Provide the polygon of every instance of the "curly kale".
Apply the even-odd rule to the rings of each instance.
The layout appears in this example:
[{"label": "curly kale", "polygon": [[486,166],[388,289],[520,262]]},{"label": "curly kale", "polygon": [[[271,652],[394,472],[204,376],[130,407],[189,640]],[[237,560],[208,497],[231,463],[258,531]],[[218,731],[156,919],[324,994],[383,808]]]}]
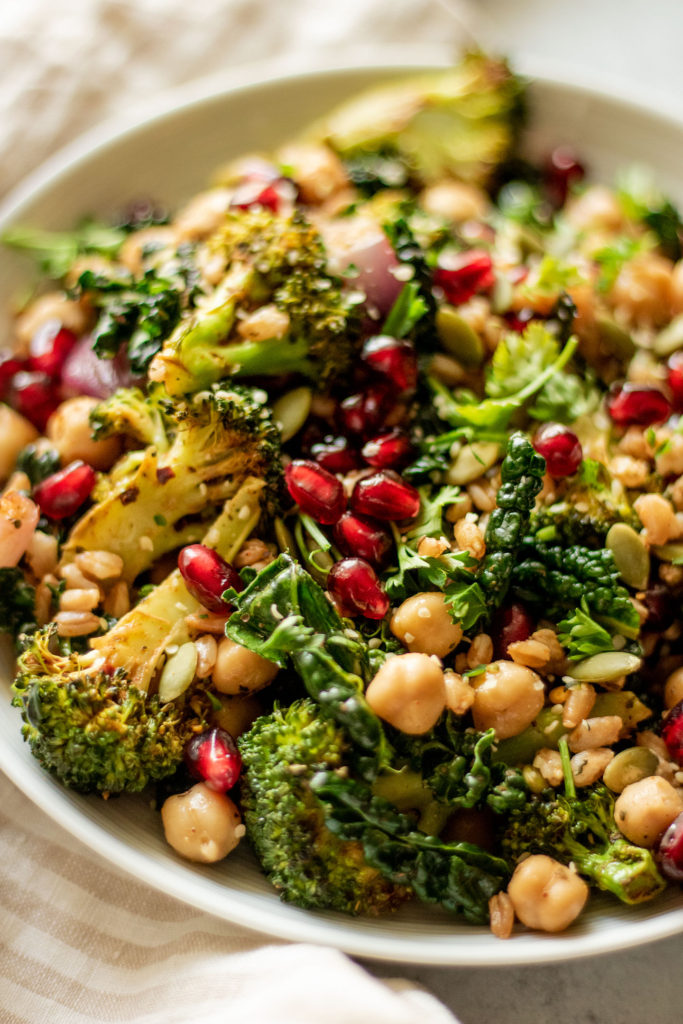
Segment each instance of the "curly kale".
[{"label": "curly kale", "polygon": [[544,853],[564,863],[573,863],[580,874],[596,887],[612,893],[627,904],[636,904],[657,896],[666,886],[658,871],[651,851],[631,844],[619,833],[614,820],[614,798],[602,784],[580,796],[549,791],[531,797],[524,807],[512,811],[502,837],[502,848],[512,867],[524,854]]},{"label": "curly kale", "polygon": [[17,458],[16,467],[17,471],[24,472],[28,477],[33,488],[49,476],[58,471],[61,465],[60,455],[55,449],[31,443],[22,449]]},{"label": "curly kale", "polygon": [[494,730],[480,733],[471,728],[464,729],[461,719],[446,713],[429,733],[419,736],[408,736],[395,730],[390,730],[389,737],[396,754],[396,763],[402,764],[401,773],[407,768],[418,774],[423,785],[434,798],[451,812],[460,808],[489,807],[497,813],[505,813],[526,803],[527,787],[521,772],[497,760]]},{"label": "curly kale", "polygon": [[183,289],[179,284],[158,276],[154,270],[147,270],[140,279],[131,274],[111,276],[86,270],[79,277],[78,286],[100,313],[92,335],[93,348],[101,358],[114,358],[124,347],[134,374],[144,374],[153,358],[176,326],[183,308]]},{"label": "curly kale", "polygon": [[167,704],[129,684],[125,670],[118,670],[112,676],[102,672],[88,672],[66,642],[58,639],[55,626],[48,626],[23,641],[23,650],[18,659],[18,674],[13,686],[13,704],[20,708],[24,723],[22,732],[34,755],[42,766],[59,777],[64,784],[80,791],[105,793],[140,792],[148,783],[172,774],[181,765],[185,743],[208,723],[212,705],[205,693],[197,691]]},{"label": "curly kale", "polygon": [[372,793],[367,784],[325,769],[311,779],[311,789],[324,804],[326,827],[341,840],[361,842],[366,862],[376,868],[393,884],[409,887],[423,902],[436,903],[474,923],[485,923],[488,919],[488,900],[506,885],[510,874],[505,861],[486,852],[475,845],[463,842],[448,842],[417,829],[412,816],[402,813],[389,801]]},{"label": "curly kale", "polygon": [[609,628],[631,639],[637,639],[640,628],[639,617],[627,591],[619,582],[620,576],[611,551],[607,549],[593,550],[577,545],[566,547],[548,545],[533,538],[527,538],[520,551],[521,558],[512,573],[512,586],[516,595],[532,606],[543,610],[544,615],[556,618],[577,608],[584,597],[590,614]]},{"label": "curly kale", "polygon": [[0,632],[6,632],[14,638],[21,633],[28,633],[34,631],[37,627],[35,621],[35,588],[27,583],[21,570],[17,568],[0,568]]},{"label": "curly kale", "polygon": [[283,899],[305,908],[330,909],[353,914],[376,914],[396,907],[411,895],[409,887],[385,879],[382,873],[366,861],[360,841],[337,838],[326,826],[323,806],[311,788],[311,780],[320,771],[348,771],[351,752],[347,736],[333,721],[320,715],[319,708],[308,698],[260,718],[238,741],[243,761],[240,800],[249,839],[264,871]]},{"label": "curly kale", "polygon": [[486,554],[479,564],[473,580],[471,576],[454,581],[444,589],[454,618],[463,623],[464,628],[472,628],[480,618],[489,615],[501,606],[510,586],[536,497],[541,490],[546,461],[536,453],[529,440],[522,433],[514,433],[509,440],[506,455],[501,466],[502,485],[497,493],[497,506],[490,515],[485,534]]}]

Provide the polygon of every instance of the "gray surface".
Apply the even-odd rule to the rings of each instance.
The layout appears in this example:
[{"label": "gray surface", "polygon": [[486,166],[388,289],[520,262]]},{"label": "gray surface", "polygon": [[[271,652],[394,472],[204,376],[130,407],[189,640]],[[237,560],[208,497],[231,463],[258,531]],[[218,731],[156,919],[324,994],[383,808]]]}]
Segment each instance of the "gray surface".
[{"label": "gray surface", "polygon": [[[543,966],[497,968],[396,968],[396,974],[420,983],[438,997],[455,1013],[462,1024],[583,1024],[679,1024],[683,1019],[683,935],[621,953]],[[394,974],[389,965],[366,964],[367,969],[381,977]]]}]

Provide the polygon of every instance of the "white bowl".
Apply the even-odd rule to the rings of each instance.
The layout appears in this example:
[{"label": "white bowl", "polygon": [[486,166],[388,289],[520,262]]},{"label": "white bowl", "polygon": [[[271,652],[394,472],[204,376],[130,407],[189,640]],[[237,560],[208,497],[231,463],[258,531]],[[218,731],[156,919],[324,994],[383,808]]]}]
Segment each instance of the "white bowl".
[{"label": "white bowl", "polygon": [[[642,943],[683,931],[683,896],[675,889],[651,904],[629,909],[611,898],[594,896],[577,926],[556,937],[522,933],[506,943],[494,938],[487,929],[468,926],[451,916],[415,904],[382,919],[356,919],[335,914],[306,912],[280,902],[245,848],[218,866],[203,868],[178,859],[164,841],[158,815],[139,798],[123,798],[106,802],[65,790],[39,768],[21,739],[19,713],[10,706],[11,657],[0,651],[0,766],[28,797],[83,842],[141,880],[214,915],[282,938],[328,944],[360,956],[420,963],[484,966],[551,961],[596,954]],[[279,77],[273,64],[232,74],[229,88],[217,82],[176,92],[150,118],[121,130],[109,128],[89,134],[34,174],[0,209],[0,231],[15,224],[67,229],[86,213],[109,214],[136,196],[150,195],[172,207],[204,186],[215,166],[249,149],[270,149],[316,116],[363,87],[412,69],[441,63],[440,55],[406,50],[385,54],[371,67],[347,66]],[[678,174],[683,162],[683,123],[607,93],[546,77],[534,80],[530,90],[532,116],[527,148],[541,154],[560,141],[575,145],[596,178],[609,179],[619,167],[637,162],[653,166],[662,187],[680,202],[683,193]],[[0,331],[4,330],[10,301],[30,275],[28,261],[5,250],[0,252]]]}]

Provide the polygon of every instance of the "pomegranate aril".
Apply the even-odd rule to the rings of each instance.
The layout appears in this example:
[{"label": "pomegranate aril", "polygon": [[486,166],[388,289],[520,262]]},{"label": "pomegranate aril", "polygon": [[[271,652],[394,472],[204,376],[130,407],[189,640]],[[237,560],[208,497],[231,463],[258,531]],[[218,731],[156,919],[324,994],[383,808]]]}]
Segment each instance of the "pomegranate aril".
[{"label": "pomegranate aril", "polygon": [[484,250],[473,249],[465,252],[457,252],[446,251],[439,256],[433,277],[434,284],[443,290],[446,300],[453,305],[459,305],[467,301],[479,292],[489,289],[495,282],[492,260],[490,254]]},{"label": "pomegranate aril", "polygon": [[683,766],[683,700],[681,700],[670,710],[661,727],[661,735],[668,750],[671,760],[677,764]]},{"label": "pomegranate aril", "polygon": [[0,350],[0,399],[6,395],[13,377],[24,369],[26,361],[18,356],[10,350]]},{"label": "pomegranate aril", "polygon": [[275,181],[268,183],[255,178],[245,182],[237,187],[230,202],[231,208],[245,210],[257,207],[268,209],[275,213],[279,212],[284,205],[293,203],[296,197],[296,189],[293,183],[289,179],[279,178]]},{"label": "pomegranate aril", "polygon": [[380,564],[384,561],[392,547],[392,538],[385,528],[377,522],[347,511],[334,526],[334,540],[344,555],[355,556],[376,564]]},{"label": "pomegranate aril", "polygon": [[381,424],[388,406],[390,398],[388,390],[381,387],[370,387],[362,392],[349,396],[340,403],[339,414],[343,428],[348,432],[354,434],[366,435],[378,429]]},{"label": "pomegranate aril", "polygon": [[362,448],[361,453],[366,462],[378,469],[395,468],[405,464],[409,460],[412,453],[412,446],[409,436],[397,428],[368,441]]},{"label": "pomegranate aril", "polygon": [[317,463],[332,474],[338,473],[345,474],[359,467],[360,461],[358,453],[350,444],[347,438],[328,435],[320,442],[311,445],[310,453]]},{"label": "pomegranate aril", "polygon": [[347,558],[337,563],[332,567],[328,576],[328,589],[336,600],[343,614],[352,617],[359,614],[371,619],[382,619],[388,611],[390,604],[389,599],[383,590],[372,566],[366,561],[360,558]]},{"label": "pomegranate aril", "polygon": [[672,403],[674,411],[678,413],[683,413],[683,351],[677,351],[668,359],[668,384],[672,398]]},{"label": "pomegranate aril", "polygon": [[61,398],[58,388],[49,376],[43,373],[35,372],[20,371],[13,376],[10,383],[9,396],[9,402],[19,413],[28,419],[43,433],[50,417],[60,404]]},{"label": "pomegranate aril", "polygon": [[565,202],[572,186],[582,180],[585,175],[585,170],[572,149],[566,146],[559,146],[552,151],[547,161],[545,171],[545,180],[546,190],[549,198],[557,207],[561,207]]},{"label": "pomegranate aril", "polygon": [[290,496],[299,506],[300,510],[322,524],[331,525],[337,522],[346,509],[346,499],[342,484],[334,475],[312,460],[294,460],[285,469],[285,480]]},{"label": "pomegranate aril", "polygon": [[540,428],[534,437],[533,444],[536,451],[545,458],[547,470],[551,477],[558,479],[572,475],[577,472],[583,457],[582,446],[576,434],[567,427],[557,423],[547,423]]},{"label": "pomegranate aril", "polygon": [[364,362],[370,369],[387,377],[399,391],[413,390],[417,383],[417,355],[411,342],[386,336],[376,336],[367,340],[363,347],[361,357]]},{"label": "pomegranate aril", "polygon": [[510,329],[522,334],[529,324],[537,315],[534,310],[528,308],[524,308],[516,312],[509,312],[505,313],[503,318]]},{"label": "pomegranate aril", "polygon": [[240,592],[245,585],[238,572],[213,549],[201,544],[193,544],[183,548],[178,555],[178,566],[188,591],[209,611],[219,614],[228,612],[231,606],[224,601],[222,595],[229,587]]},{"label": "pomegranate aril", "polygon": [[508,646],[513,643],[525,640],[529,638],[534,628],[534,621],[525,607],[517,602],[513,602],[498,613],[494,630],[494,643],[498,657],[507,658]]},{"label": "pomegranate aril", "polygon": [[232,736],[225,729],[213,728],[193,737],[186,746],[184,754],[185,764],[193,777],[204,781],[209,788],[219,792],[226,792],[236,784],[241,773],[242,761],[238,748]]},{"label": "pomegranate aril", "polygon": [[666,421],[672,413],[671,403],[659,388],[649,385],[643,385],[626,382],[621,384],[613,384],[608,393],[606,401],[607,411],[614,422],[621,426],[633,425],[648,426]]},{"label": "pomegranate aril", "polygon": [[61,322],[57,320],[49,320],[40,326],[31,339],[29,347],[29,366],[30,370],[43,373],[51,377],[58,376],[67,357],[77,342],[76,334],[62,326]]},{"label": "pomegranate aril", "polygon": [[43,514],[54,520],[59,520],[73,516],[90,496],[96,481],[96,474],[93,468],[80,460],[76,460],[63,469],[49,476],[35,487],[32,496]]},{"label": "pomegranate aril", "polygon": [[386,521],[395,521],[417,517],[420,507],[420,496],[416,488],[404,481],[398,474],[391,470],[383,470],[357,481],[351,496],[351,507],[354,512]]},{"label": "pomegranate aril", "polygon": [[664,833],[659,842],[657,850],[657,860],[662,873],[668,878],[677,882],[683,882],[683,813],[681,813],[674,820]]}]

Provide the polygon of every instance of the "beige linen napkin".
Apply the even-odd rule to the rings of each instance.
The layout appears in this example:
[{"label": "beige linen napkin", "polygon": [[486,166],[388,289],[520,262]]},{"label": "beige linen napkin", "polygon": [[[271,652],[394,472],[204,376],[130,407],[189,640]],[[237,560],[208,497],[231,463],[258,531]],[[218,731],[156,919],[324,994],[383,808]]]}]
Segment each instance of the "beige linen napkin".
[{"label": "beige linen napkin", "polygon": [[[235,1021],[251,1024],[412,1024],[446,1024],[455,1018],[430,996],[399,981],[391,990],[337,951],[310,946],[277,944],[183,905],[118,872],[55,825],[4,778],[0,777],[0,1021],[4,1024],[83,1024],[100,1021],[140,1024]],[[132,116],[161,90],[250,61],[295,54],[298,67],[327,53],[338,64],[346,47],[372,55],[377,45],[395,43],[439,43],[446,58],[458,43],[459,26],[436,0],[286,0],[95,0],[2,0],[0,7],[0,197],[46,157],[82,131],[113,115]]]},{"label": "beige linen napkin", "polygon": [[203,914],[126,876],[75,840],[30,803],[16,787],[0,775],[0,1021],[4,1024],[220,1024],[411,1024],[455,1024],[452,1015],[430,995],[401,981],[381,983],[338,951],[310,945],[278,943]]}]

